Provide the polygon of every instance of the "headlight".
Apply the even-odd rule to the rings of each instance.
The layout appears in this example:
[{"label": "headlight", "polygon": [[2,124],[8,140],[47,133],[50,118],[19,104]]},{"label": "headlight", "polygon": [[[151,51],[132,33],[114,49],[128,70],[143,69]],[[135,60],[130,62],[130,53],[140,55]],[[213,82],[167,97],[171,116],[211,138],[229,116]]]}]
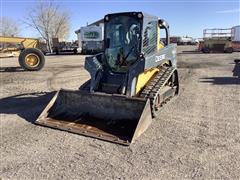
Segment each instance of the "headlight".
[{"label": "headlight", "polygon": [[142,13],[138,13],[137,17],[140,18],[144,17],[143,16]]}]

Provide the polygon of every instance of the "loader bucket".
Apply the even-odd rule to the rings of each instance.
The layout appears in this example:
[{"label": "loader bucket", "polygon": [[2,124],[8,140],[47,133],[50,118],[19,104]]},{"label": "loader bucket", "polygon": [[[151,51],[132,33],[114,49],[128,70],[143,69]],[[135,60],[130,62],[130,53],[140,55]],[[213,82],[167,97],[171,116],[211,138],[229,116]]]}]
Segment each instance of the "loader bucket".
[{"label": "loader bucket", "polygon": [[149,100],[146,100],[138,98],[128,98],[124,96],[116,95],[112,95],[101,93],[90,93],[81,91],[59,90],[35,122],[37,124],[67,131],[104,140],[126,145],[130,144],[146,130],[151,123],[152,120]]}]

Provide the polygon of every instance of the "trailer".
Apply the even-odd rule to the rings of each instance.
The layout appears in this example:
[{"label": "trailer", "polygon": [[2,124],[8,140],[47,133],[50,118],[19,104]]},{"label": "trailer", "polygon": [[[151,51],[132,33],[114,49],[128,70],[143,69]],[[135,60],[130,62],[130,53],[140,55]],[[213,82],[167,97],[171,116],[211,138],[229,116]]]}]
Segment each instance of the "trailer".
[{"label": "trailer", "polygon": [[202,46],[201,50],[203,53],[218,52],[232,53],[233,51],[231,38],[232,30],[231,28],[222,29],[218,28],[213,28],[215,29],[204,29],[203,34],[203,38],[204,42]]},{"label": "trailer", "polygon": [[70,42],[62,41],[60,42],[58,38],[52,38],[52,45],[53,43],[52,48],[54,53],[58,54],[64,52],[74,52],[72,53],[77,54],[78,44],[75,40],[75,42]]}]

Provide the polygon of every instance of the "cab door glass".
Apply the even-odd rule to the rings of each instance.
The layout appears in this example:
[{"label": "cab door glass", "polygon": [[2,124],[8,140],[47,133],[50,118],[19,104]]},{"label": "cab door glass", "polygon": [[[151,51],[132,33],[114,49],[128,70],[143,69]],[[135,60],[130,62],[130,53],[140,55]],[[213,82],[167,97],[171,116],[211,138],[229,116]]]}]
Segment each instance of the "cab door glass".
[{"label": "cab door glass", "polygon": [[155,51],[157,47],[157,23],[156,21],[152,21],[148,23],[143,32],[144,32],[143,47],[143,51],[145,54],[149,54]]}]

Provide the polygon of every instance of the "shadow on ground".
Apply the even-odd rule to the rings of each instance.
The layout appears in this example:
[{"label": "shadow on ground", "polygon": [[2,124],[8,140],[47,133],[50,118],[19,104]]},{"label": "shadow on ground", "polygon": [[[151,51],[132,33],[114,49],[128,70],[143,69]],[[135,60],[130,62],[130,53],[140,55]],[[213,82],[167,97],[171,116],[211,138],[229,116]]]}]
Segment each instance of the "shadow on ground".
[{"label": "shadow on ground", "polygon": [[19,67],[0,67],[0,73],[9,72],[24,72],[25,70],[23,68]]},{"label": "shadow on ground", "polygon": [[235,65],[232,72],[233,72],[233,76],[231,77],[211,77],[201,78],[201,81],[199,82],[207,83],[211,83],[217,85],[232,85],[236,84],[240,85],[240,59],[236,59],[234,60],[235,64],[234,62]]},{"label": "shadow on ground", "polygon": [[49,53],[44,56],[57,56],[70,55],[82,55],[80,53],[74,54],[74,52],[60,52],[59,54],[53,53]]},{"label": "shadow on ground", "polygon": [[178,62],[177,64],[178,68],[181,68],[194,69],[206,68],[213,67],[222,66],[218,63],[210,62],[199,63],[199,62],[192,63],[194,62]]},{"label": "shadow on ground", "polygon": [[183,51],[178,53],[179,55],[184,54],[204,54],[200,51],[196,50],[194,51]]},{"label": "shadow on ground", "polygon": [[1,99],[0,100],[0,114],[16,114],[27,121],[33,123],[37,118],[46,106],[51,99],[55,93],[56,92],[45,92],[41,93],[30,93],[13,96]]}]

